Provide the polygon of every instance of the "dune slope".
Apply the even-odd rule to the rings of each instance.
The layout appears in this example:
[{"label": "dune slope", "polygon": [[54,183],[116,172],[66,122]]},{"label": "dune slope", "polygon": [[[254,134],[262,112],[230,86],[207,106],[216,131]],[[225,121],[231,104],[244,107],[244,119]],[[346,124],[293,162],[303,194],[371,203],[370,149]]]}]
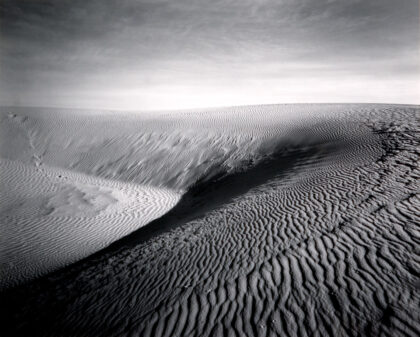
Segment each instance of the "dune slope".
[{"label": "dune slope", "polygon": [[[206,139],[201,146],[187,145],[177,156],[192,148],[191,167],[204,163],[203,169],[181,173],[160,170],[156,177],[147,177],[147,169],[113,176],[120,183],[128,183],[134,174],[135,183],[181,191],[182,196],[172,210],[105,250],[76,264],[24,285],[3,291],[0,302],[8,309],[2,329],[7,335],[78,336],[414,336],[420,335],[419,254],[419,141],[419,107],[383,105],[307,105],[303,106],[276,106],[227,109],[222,112],[184,113],[156,117],[153,126],[159,125],[166,141],[143,151],[152,154],[179,130],[191,130],[195,139]],[[77,154],[58,160],[50,159],[52,167],[70,167],[73,171],[109,181],[123,160],[99,170]],[[97,208],[111,204],[115,197],[102,196]],[[150,155],[157,167],[164,166],[163,158]],[[185,158],[178,158],[177,167],[185,167]],[[167,151],[178,151],[176,142]],[[88,156],[94,156],[96,151],[88,151]]]}]

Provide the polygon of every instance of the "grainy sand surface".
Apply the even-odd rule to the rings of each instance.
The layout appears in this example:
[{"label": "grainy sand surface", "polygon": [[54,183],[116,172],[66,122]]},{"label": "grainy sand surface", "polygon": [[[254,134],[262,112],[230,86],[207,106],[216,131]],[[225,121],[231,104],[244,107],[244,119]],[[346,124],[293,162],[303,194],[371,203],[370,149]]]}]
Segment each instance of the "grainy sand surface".
[{"label": "grainy sand surface", "polygon": [[122,114],[25,109],[3,109],[1,117],[1,229],[2,278],[1,307],[7,309],[1,329],[5,336],[414,336],[420,335],[419,180],[420,107],[416,106],[390,105],[278,105],[153,114]]}]

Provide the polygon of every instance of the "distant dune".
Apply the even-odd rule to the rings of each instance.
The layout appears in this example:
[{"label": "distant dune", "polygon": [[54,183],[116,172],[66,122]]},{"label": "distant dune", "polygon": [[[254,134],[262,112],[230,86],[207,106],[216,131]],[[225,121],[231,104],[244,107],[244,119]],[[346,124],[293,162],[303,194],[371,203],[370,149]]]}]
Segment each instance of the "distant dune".
[{"label": "distant dune", "polygon": [[0,329],[9,336],[420,336],[420,260],[418,249],[420,241],[419,156],[420,107],[410,105],[318,104],[314,105],[272,105],[164,113],[122,113],[20,108],[2,108],[0,118],[0,203],[1,305],[7,309],[5,324]]}]

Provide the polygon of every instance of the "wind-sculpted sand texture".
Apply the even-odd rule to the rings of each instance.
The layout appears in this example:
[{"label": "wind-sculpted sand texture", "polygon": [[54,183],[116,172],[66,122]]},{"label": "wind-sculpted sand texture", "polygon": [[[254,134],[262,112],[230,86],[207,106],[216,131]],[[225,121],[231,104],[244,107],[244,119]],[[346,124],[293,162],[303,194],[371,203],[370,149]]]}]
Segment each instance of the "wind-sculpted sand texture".
[{"label": "wind-sculpted sand texture", "polygon": [[228,174],[242,165],[270,153],[272,145],[267,143],[265,134],[259,131],[233,135],[226,132],[226,123],[219,123],[219,129],[210,122],[204,123],[191,122],[183,116],[172,121],[169,117],[157,118],[149,114],[137,115],[105,112],[63,111],[44,109],[13,109],[3,108],[0,121],[1,135],[2,202],[0,211],[2,271],[0,287],[10,286],[58,268],[87,256],[162,215],[173,207],[185,191],[200,178],[211,179],[214,175]]},{"label": "wind-sculpted sand texture", "polygon": [[[2,292],[0,300],[7,312],[1,328],[6,336],[346,336],[418,336],[420,332],[420,271],[419,244],[420,203],[419,198],[420,108],[415,106],[369,105],[296,105],[241,108],[230,108],[223,112],[209,111],[198,117],[192,112],[159,117],[167,127],[202,133],[202,146],[220,148],[223,142],[238,145],[237,150],[230,144],[223,157],[197,171],[197,163],[210,162],[216,150],[200,151],[190,142],[186,142],[185,151],[193,148],[188,172],[159,172],[152,179],[142,170],[134,182],[186,192],[171,211],[90,258],[39,279]],[[61,168],[73,162],[72,170],[109,180],[114,168],[102,171],[94,169],[96,160],[91,159],[92,166],[82,163],[86,156],[68,155],[69,161],[57,160],[54,165]],[[153,137],[153,144],[146,151],[152,159],[160,147]],[[128,175],[121,174],[121,183],[127,183],[137,171],[133,168]],[[175,135],[162,127],[166,145]],[[99,208],[112,201],[103,195]],[[197,153],[206,153],[206,160],[196,160]],[[220,142],[211,141],[210,134],[219,135]],[[89,150],[87,156],[95,156],[95,151]],[[184,159],[177,161],[181,168]]]},{"label": "wind-sculpted sand texture", "polygon": [[[183,112],[169,114],[131,113],[23,108],[2,108],[0,124],[2,139],[0,145],[2,205],[0,210],[2,270],[0,288],[12,286],[86,257],[169,211],[184,193],[200,181],[207,181],[251,167],[277,150],[280,138],[295,146],[303,141],[303,137],[313,135],[308,130],[331,111],[328,106],[311,107],[301,106],[294,110],[289,107],[282,109],[271,106],[263,110],[251,106],[245,112],[232,107],[225,111],[211,110],[199,113]],[[300,136],[290,134],[300,128]],[[318,135],[320,139],[328,135]]]},{"label": "wind-sculpted sand texture", "polygon": [[0,159],[1,180],[0,184],[1,192],[0,217],[1,230],[0,243],[1,269],[0,287],[13,285],[76,261],[91,254],[164,214],[179,201],[180,195],[167,189],[142,186],[96,178],[59,169],[45,168],[41,171],[35,167],[16,161]]}]

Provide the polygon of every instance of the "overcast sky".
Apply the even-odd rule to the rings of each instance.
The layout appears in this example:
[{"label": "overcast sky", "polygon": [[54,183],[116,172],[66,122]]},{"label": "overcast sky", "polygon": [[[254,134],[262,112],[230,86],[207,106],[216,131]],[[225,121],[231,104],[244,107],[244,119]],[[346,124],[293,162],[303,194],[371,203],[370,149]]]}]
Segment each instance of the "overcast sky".
[{"label": "overcast sky", "polygon": [[420,103],[420,45],[419,4],[418,0],[204,0],[195,1],[185,0],[1,0],[0,5],[0,105],[47,106],[82,108],[128,109],[148,110],[153,109],[172,109],[269,103],[334,102],[363,102]]}]

